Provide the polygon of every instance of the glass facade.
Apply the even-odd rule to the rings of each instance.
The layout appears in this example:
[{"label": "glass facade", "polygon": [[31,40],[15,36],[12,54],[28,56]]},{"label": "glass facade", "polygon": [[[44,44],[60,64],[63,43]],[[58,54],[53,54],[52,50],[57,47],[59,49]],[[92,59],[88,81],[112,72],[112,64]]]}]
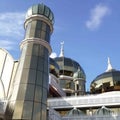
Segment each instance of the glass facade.
[{"label": "glass facade", "polygon": [[59,67],[55,60],[51,58],[49,58],[50,63],[49,64],[49,69],[50,73],[56,76],[57,78],[59,75]]},{"label": "glass facade", "polygon": [[[19,82],[16,82],[14,88],[14,90],[18,90],[18,94],[16,91],[16,96],[14,92],[14,95],[17,97],[13,97],[12,101],[16,101],[17,98],[17,101],[15,106],[15,110],[13,115],[13,119],[18,119],[17,113],[19,113],[19,117],[20,117],[23,119],[30,119],[37,120],[39,115],[39,119],[46,113],[45,110],[38,114],[37,116],[36,112],[38,111],[40,112],[42,108],[40,106],[38,109],[37,103],[39,106],[44,105],[44,109],[46,105],[48,86],[48,50],[44,47],[40,45],[34,43],[30,43],[26,44],[26,45],[24,49],[23,47],[23,55],[21,55],[20,62],[18,67],[18,74],[16,74],[16,80]],[[17,103],[21,103],[22,105],[18,107],[17,104]],[[18,81],[18,77],[20,79],[22,79],[19,81]],[[22,71],[21,74],[19,71]],[[42,52],[41,50],[42,47]],[[36,106],[37,108],[34,107]],[[34,114],[35,112],[35,116]]]},{"label": "glass facade", "polygon": [[40,20],[36,21],[35,20],[30,22],[29,22],[26,29],[26,34],[25,39],[30,38],[34,38],[32,37],[39,38],[40,38],[48,42],[49,42],[50,38],[50,28],[45,22]]},{"label": "glass facade", "polygon": [[[9,111],[11,109],[15,110],[10,113],[11,119],[16,119],[16,120],[20,119],[35,120],[45,120],[48,118],[46,117],[47,111],[47,101],[49,77],[49,52],[46,46],[49,46],[51,32],[50,27],[43,19],[41,20],[40,21],[41,17],[40,15],[38,21],[36,18],[34,19],[31,18],[31,20],[26,19],[26,30],[25,39],[22,43],[21,45],[22,47],[22,51],[21,55],[16,72],[16,74],[14,80],[13,89],[11,93],[11,97],[9,105]],[[52,14],[52,18],[48,16],[53,13],[51,11],[48,7],[40,4],[32,7],[32,9],[29,9],[27,15],[32,15],[43,14],[45,18],[46,17],[47,17],[49,22],[53,22],[53,16]],[[44,44],[37,43],[36,40],[41,41],[41,38]],[[31,38],[32,42],[30,40]]]},{"label": "glass facade", "polygon": [[[80,64],[70,58],[62,57],[58,57],[56,58],[55,59],[56,63],[59,65],[60,71],[59,69],[59,74],[60,76],[65,76],[65,78],[63,77],[63,79],[60,79],[60,87],[63,88],[66,93],[67,96],[70,96],[75,94],[75,91],[79,91],[78,94],[81,95],[85,94],[85,84],[86,76],[84,71],[80,65],[78,65]],[[74,75],[78,70],[79,68],[79,77],[78,75],[75,79],[74,76]],[[75,82],[77,79],[77,83]]]},{"label": "glass facade", "polygon": [[80,64],[75,61],[69,58],[63,57],[59,57],[55,58],[55,60],[59,66],[60,68],[61,73],[62,75],[64,70],[65,75],[68,75],[69,73],[69,76],[73,76],[73,75],[78,69],[79,68],[80,68],[81,74],[81,78],[82,78],[86,79],[86,77],[85,73],[83,69],[80,65],[78,65]]},{"label": "glass facade", "polygon": [[99,75],[93,80],[90,87],[91,87],[91,93],[95,93],[93,94],[105,92],[112,91],[120,90],[120,86],[119,88],[120,82],[120,71],[115,70],[111,70],[113,71],[106,72]]},{"label": "glass facade", "polygon": [[26,15],[26,19],[31,16],[34,15],[43,15],[43,16],[48,18],[53,25],[54,23],[54,17],[53,12],[49,9],[51,8],[49,8],[43,4],[37,4],[39,5],[34,5],[30,8],[28,10]]}]

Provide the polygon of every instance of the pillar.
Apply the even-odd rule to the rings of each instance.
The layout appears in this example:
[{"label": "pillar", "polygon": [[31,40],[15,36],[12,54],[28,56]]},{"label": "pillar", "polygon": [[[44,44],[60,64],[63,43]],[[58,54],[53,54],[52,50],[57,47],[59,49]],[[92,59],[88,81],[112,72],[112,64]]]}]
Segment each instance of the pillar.
[{"label": "pillar", "polygon": [[21,42],[20,46],[21,50],[21,55],[15,77],[14,82],[13,88],[13,92],[10,101],[10,105],[12,109],[13,107],[12,119],[21,120],[46,120],[47,118],[47,98],[49,74],[49,68],[48,70],[49,64],[49,54],[51,53],[50,40],[51,33],[53,32],[53,27],[54,17],[52,11],[48,7],[43,4],[39,4],[31,7],[28,11],[26,15],[26,19],[24,25],[26,31],[25,35],[25,39]]}]

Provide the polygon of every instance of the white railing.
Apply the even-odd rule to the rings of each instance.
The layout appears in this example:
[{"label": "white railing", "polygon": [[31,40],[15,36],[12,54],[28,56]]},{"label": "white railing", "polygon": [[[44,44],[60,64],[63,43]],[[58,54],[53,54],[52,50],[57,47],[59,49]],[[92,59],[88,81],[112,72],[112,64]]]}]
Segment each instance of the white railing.
[{"label": "white railing", "polygon": [[48,115],[48,120],[62,120],[62,118],[59,113],[58,113],[54,110],[51,108],[49,108]]},{"label": "white railing", "polygon": [[61,120],[120,120],[120,115],[118,116],[102,115],[104,116],[95,115],[97,116],[75,116],[67,117],[63,117],[63,119]]},{"label": "white railing", "polygon": [[90,115],[86,115],[74,116],[67,116],[61,117],[60,114],[51,108],[49,108],[48,115],[48,120],[120,120],[120,115],[115,114],[107,115],[92,115],[94,116]]},{"label": "white railing", "polygon": [[59,81],[55,79],[57,79],[54,75],[50,74],[49,77],[49,84],[62,96],[66,96],[65,92],[61,89],[63,88],[60,88],[60,87],[56,81]]},{"label": "white railing", "polygon": [[118,105],[119,107],[120,103],[120,93],[119,91],[116,95],[116,91],[113,95],[113,93],[109,94],[107,94],[101,95],[103,94],[97,95],[88,95],[84,96],[70,97],[57,98],[55,99],[56,98],[52,99],[48,99],[48,106],[49,106],[56,109],[59,108],[57,109],[68,108],[79,107],[79,108],[83,107],[81,108],[86,107],[86,108],[93,107],[108,106],[116,106]]}]

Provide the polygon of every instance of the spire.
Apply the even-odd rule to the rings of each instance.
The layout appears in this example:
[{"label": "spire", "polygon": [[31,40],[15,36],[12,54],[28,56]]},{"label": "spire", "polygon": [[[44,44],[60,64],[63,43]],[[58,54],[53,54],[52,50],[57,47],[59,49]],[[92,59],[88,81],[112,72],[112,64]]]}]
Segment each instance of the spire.
[{"label": "spire", "polygon": [[106,72],[113,70],[110,60],[109,56],[108,58],[108,64]]},{"label": "spire", "polygon": [[64,57],[64,41],[59,44],[61,44],[61,48],[59,57]]}]

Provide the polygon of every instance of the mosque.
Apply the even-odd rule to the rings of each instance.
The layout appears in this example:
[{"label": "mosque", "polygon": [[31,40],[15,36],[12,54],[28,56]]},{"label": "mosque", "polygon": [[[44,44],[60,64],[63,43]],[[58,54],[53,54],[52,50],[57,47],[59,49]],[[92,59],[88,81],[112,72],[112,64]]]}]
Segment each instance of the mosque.
[{"label": "mosque", "polygon": [[50,8],[43,4],[37,4],[29,8],[27,12],[24,24],[25,32],[25,36],[24,40],[20,43],[21,55],[17,62],[15,61],[8,51],[0,47],[0,120],[120,120],[120,71],[113,68],[110,61],[110,58],[108,58],[108,66],[106,71],[97,76],[91,83],[89,92],[85,89],[86,83],[86,75],[84,70],[80,64],[76,61],[70,58],[64,56],[64,42],[61,42],[61,46],[60,53],[59,57],[53,58],[49,57],[52,51],[50,43],[50,37],[53,33],[54,17],[53,13]]}]

